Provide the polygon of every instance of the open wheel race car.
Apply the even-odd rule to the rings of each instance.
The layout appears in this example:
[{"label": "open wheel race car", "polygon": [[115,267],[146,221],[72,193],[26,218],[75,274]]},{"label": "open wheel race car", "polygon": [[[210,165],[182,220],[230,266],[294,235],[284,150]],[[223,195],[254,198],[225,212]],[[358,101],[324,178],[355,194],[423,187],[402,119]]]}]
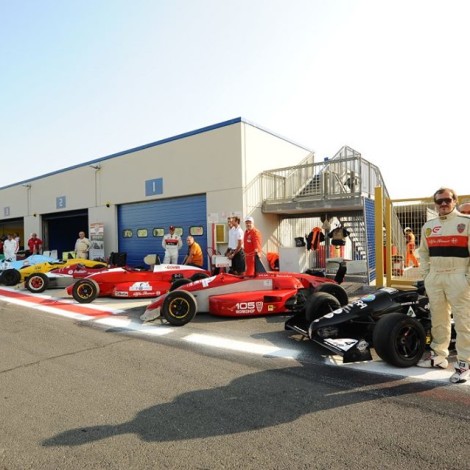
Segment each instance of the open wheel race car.
[{"label": "open wheel race car", "polygon": [[60,268],[68,268],[74,265],[79,264],[86,267],[95,268],[102,268],[107,267],[106,263],[100,261],[96,261],[85,259],[70,259],[66,261],[61,261],[40,255],[33,255],[22,261],[10,262],[2,263],[3,270],[0,276],[0,282],[8,286],[13,286],[25,280],[34,274],[41,273],[45,273]]},{"label": "open wheel race car", "polygon": [[97,263],[93,266],[87,266],[80,263],[69,265],[64,267],[52,269],[51,271],[34,273],[25,278],[24,287],[33,293],[39,293],[43,292],[47,289],[56,289],[65,288],[75,283],[78,279],[86,277],[94,273],[103,271],[110,268],[104,263]]},{"label": "open wheel race car", "polygon": [[151,271],[137,268],[123,267],[113,268],[92,274],[68,286],[65,291],[80,303],[90,303],[98,297],[131,298],[149,298],[158,296],[168,291],[174,282],[185,278],[189,281],[208,277],[209,273],[203,269],[188,265],[156,264]]},{"label": "open wheel race car", "polygon": [[[422,280],[414,291],[402,291],[392,288],[384,287],[371,294],[362,297],[342,307],[333,296],[323,293],[313,294],[309,307],[286,321],[285,328],[299,333],[336,354],[343,356],[343,362],[363,361],[372,359],[370,348],[374,348],[379,357],[388,363],[398,367],[409,367],[417,364],[431,340],[431,323],[428,299],[425,292]],[[455,341],[455,331],[452,327],[452,341]]]},{"label": "open wheel race car", "polygon": [[217,316],[232,317],[245,317],[285,313],[291,313],[303,309],[314,291],[328,293],[340,306],[348,303],[348,297],[346,291],[334,281],[327,278],[306,274],[283,272],[265,272],[257,274],[253,277],[246,277],[223,273],[193,282],[182,280],[175,283],[173,290],[159,297],[149,306],[140,318],[145,321],[152,321],[158,318],[164,319],[174,326],[182,326],[193,320],[197,312],[206,312]]}]

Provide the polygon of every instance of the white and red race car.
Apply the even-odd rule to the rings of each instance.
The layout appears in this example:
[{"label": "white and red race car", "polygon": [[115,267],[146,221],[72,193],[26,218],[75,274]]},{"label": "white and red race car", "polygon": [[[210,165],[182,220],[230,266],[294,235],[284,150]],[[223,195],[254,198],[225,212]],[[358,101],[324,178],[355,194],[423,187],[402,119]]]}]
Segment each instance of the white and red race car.
[{"label": "white and red race car", "polygon": [[245,277],[222,273],[196,281],[184,280],[176,281],[171,291],[162,295],[149,305],[144,313],[140,318],[144,321],[152,321],[158,318],[164,319],[174,326],[181,326],[191,321],[195,316],[197,312],[207,312],[217,316],[232,317],[245,317],[283,313],[287,312],[292,313],[304,309],[312,293],[321,291],[329,293],[336,297],[341,305],[348,304],[348,296],[345,290],[336,282],[325,277],[315,276],[307,274],[284,272],[266,272],[257,274],[253,277]]}]

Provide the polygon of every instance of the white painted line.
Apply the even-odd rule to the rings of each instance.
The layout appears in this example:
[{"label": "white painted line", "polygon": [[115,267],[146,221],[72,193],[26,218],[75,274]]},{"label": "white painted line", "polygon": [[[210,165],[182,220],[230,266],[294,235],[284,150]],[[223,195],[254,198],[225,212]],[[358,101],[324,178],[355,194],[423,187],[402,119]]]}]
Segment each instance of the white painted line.
[{"label": "white painted line", "polygon": [[300,351],[279,348],[274,346],[263,345],[240,341],[227,339],[228,338],[199,334],[191,334],[183,338],[186,341],[195,344],[203,345],[223,349],[249,353],[265,356],[289,358],[291,359],[295,359],[300,355]]}]

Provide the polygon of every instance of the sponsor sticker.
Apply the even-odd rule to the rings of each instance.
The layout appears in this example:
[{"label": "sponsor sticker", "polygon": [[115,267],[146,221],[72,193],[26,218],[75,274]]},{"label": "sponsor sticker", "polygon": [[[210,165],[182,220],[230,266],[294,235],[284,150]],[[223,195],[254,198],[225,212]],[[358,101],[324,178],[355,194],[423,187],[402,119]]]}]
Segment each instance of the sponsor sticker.
[{"label": "sponsor sticker", "polygon": [[376,296],[372,294],[368,294],[370,295],[367,295],[361,298],[362,301],[367,302],[373,302],[371,301],[375,300]]},{"label": "sponsor sticker", "polygon": [[130,292],[139,291],[150,291],[153,289],[152,288],[149,283],[150,282],[137,282],[133,284],[132,284],[129,289]]}]

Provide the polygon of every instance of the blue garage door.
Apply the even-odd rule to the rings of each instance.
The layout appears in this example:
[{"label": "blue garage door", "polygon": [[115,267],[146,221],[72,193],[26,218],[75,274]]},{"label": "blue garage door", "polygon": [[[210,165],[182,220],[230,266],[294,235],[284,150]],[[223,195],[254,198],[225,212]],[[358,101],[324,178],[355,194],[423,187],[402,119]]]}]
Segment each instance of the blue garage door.
[{"label": "blue garage door", "polygon": [[[192,230],[195,239],[200,245],[205,255],[207,254],[207,236],[206,195],[196,195],[178,198],[121,205],[118,210],[119,244],[119,252],[127,252],[127,264],[131,266],[144,266],[143,259],[147,254],[158,254],[162,262],[164,257],[164,251],[162,247],[163,235],[167,233],[170,225],[175,225],[177,233],[181,229],[183,246],[179,254],[179,260],[180,264],[187,253],[186,237]],[[205,259],[205,267],[207,267],[207,259]]]}]

